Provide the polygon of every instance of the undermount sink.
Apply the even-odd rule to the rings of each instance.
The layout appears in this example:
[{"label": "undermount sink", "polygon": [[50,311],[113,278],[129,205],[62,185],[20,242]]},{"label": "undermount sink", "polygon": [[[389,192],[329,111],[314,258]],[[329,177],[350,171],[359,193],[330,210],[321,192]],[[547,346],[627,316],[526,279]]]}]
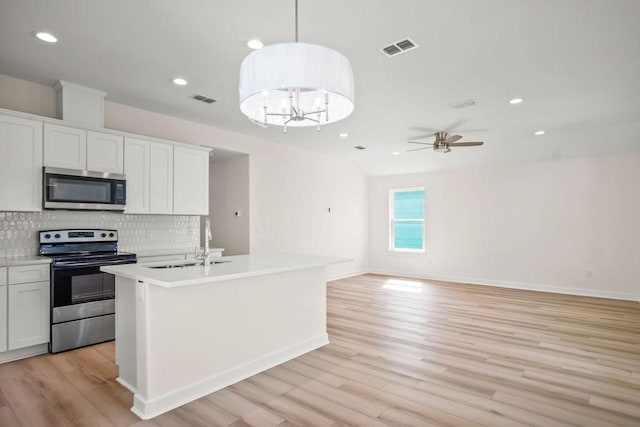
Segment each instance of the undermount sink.
[{"label": "undermount sink", "polygon": [[[149,266],[149,268],[156,269],[169,269],[182,268],[196,266],[204,266],[204,261],[200,262],[173,264],[154,266]],[[212,264],[221,264],[230,262],[231,261],[214,260],[209,263]]]}]

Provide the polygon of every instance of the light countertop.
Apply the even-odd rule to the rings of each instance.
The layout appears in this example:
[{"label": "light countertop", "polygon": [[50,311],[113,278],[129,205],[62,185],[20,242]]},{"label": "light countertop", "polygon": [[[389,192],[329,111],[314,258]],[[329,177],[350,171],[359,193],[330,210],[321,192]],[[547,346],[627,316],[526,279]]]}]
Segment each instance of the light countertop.
[{"label": "light countertop", "polygon": [[34,255],[34,256],[5,257],[0,257],[0,267],[6,267],[24,265],[47,264],[51,264],[51,258],[43,256]]},{"label": "light countertop", "polygon": [[229,262],[218,264],[213,264],[207,268],[203,266],[196,266],[168,269],[159,269],[149,268],[155,265],[172,265],[190,262],[163,262],[151,263],[143,265],[133,264],[101,267],[102,271],[134,280],[139,280],[151,284],[163,287],[170,288],[263,275],[325,266],[350,261],[348,258],[305,255],[275,254],[254,254],[212,258],[212,260]]}]

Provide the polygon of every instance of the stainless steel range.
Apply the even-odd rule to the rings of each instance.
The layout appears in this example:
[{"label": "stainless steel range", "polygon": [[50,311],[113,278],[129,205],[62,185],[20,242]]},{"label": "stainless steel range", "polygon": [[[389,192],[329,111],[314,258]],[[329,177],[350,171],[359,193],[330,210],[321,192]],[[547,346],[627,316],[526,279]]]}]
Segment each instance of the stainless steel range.
[{"label": "stainless steel range", "polygon": [[113,275],[101,272],[99,266],[136,263],[136,254],[118,252],[118,234],[116,230],[89,229],[67,229],[65,230],[46,230],[39,233],[39,254],[52,258],[51,269],[51,330],[49,352],[55,353],[115,339],[115,279]]}]

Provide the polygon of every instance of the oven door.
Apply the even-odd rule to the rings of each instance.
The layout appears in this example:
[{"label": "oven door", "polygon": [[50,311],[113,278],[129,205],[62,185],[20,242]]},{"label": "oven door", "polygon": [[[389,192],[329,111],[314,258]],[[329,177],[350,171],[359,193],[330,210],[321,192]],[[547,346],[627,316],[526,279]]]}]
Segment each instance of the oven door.
[{"label": "oven door", "polygon": [[115,298],[115,277],[111,274],[100,272],[100,266],[84,266],[86,267],[52,268],[52,292],[51,296],[53,308],[60,307],[70,306],[111,299]]}]

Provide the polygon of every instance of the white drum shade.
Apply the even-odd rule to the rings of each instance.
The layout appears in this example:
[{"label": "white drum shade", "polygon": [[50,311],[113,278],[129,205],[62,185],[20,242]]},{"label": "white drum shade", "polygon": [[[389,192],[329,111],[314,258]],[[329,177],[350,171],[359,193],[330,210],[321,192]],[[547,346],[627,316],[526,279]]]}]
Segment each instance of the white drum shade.
[{"label": "white drum shade", "polygon": [[[300,89],[298,102],[303,114],[325,108],[325,101],[328,101],[328,121],[325,121],[325,113],[320,114],[321,124],[335,122],[345,118],[351,114],[354,108],[354,83],[352,67],[348,59],[337,51],[318,45],[303,43],[283,43],[268,46],[250,53],[243,61],[240,70],[239,100],[241,112],[256,122],[265,123],[265,104],[269,114],[289,114],[289,89]],[[286,126],[315,126],[318,124],[310,120],[292,120]],[[276,116],[267,116],[267,124],[283,125],[287,118]],[[309,115],[310,118],[317,119],[317,115]]]}]

